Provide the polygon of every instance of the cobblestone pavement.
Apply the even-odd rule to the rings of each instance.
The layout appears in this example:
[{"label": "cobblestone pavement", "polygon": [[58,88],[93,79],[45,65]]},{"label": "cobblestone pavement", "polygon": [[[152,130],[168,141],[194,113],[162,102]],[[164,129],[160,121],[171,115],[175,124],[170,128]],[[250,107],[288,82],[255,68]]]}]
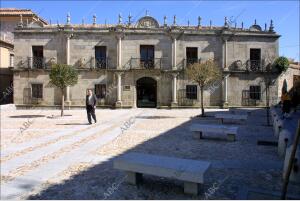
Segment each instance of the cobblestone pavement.
[{"label": "cobblestone pavement", "polygon": [[[229,142],[210,134],[210,138],[199,141],[192,138],[192,134],[188,128],[193,123],[221,123],[213,118],[214,113],[229,112],[225,110],[207,110],[208,117],[202,118],[196,116],[200,113],[200,109],[175,109],[171,110],[163,109],[125,109],[119,110],[97,109],[98,124],[87,125],[86,114],[85,110],[66,110],[66,116],[60,119],[58,110],[8,110],[1,113],[1,199],[162,199],[238,199],[241,190],[254,188],[274,192],[280,191],[282,183],[281,177],[283,162],[277,155],[277,148],[273,146],[267,146],[257,145],[257,140],[270,140],[275,141],[272,128],[266,126],[266,113],[262,110],[253,110],[246,123],[238,124],[239,130],[236,142]],[[119,155],[130,151],[190,159],[211,161],[212,166],[207,175],[205,183],[202,187],[202,193],[198,196],[191,196],[183,194],[183,183],[176,180],[146,175],[142,185],[138,186],[129,185],[124,182],[125,174],[112,168],[113,160]],[[300,187],[292,183],[289,187],[289,192],[294,195],[300,195]]]}]

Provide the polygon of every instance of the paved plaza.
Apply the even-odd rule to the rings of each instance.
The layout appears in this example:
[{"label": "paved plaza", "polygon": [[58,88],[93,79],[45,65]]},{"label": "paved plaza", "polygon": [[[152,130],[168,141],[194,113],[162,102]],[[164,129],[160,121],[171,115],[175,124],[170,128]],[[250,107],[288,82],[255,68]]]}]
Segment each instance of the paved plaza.
[{"label": "paved plaza", "polygon": [[[271,126],[266,126],[266,111],[262,109],[251,109],[252,112],[246,123],[236,124],[239,128],[236,141],[231,142],[210,134],[208,139],[195,140],[189,129],[191,124],[196,123],[221,124],[220,120],[216,120],[213,116],[218,113],[225,113],[229,110],[213,109],[206,109],[208,117],[202,118],[196,116],[200,114],[201,109],[121,109],[117,110],[103,109],[96,110],[98,120],[96,124],[88,125],[85,110],[66,110],[63,118],[59,117],[60,110],[21,110],[7,109],[1,111],[1,199],[242,199],[277,198],[264,196],[276,195],[281,190],[283,161],[277,154],[277,147],[268,145],[258,145],[257,141],[276,141]],[[212,165],[207,174],[199,196],[194,196],[183,194],[183,183],[177,180],[146,175],[142,184],[138,186],[130,185],[124,182],[125,174],[113,168],[113,162],[120,154],[135,152],[197,160],[209,161]],[[289,195],[300,196],[300,187],[295,184],[289,184]],[[267,192],[265,194],[256,192]]]}]

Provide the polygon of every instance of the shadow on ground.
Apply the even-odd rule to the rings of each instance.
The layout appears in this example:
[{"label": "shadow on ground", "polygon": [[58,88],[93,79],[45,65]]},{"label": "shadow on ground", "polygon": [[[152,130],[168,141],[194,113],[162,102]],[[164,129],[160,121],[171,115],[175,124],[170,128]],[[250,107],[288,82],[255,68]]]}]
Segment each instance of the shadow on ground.
[{"label": "shadow on ground", "polygon": [[55,124],[58,125],[91,125],[88,123],[65,123],[63,124]]},{"label": "shadow on ground", "polygon": [[36,118],[45,117],[45,115],[18,115],[14,116],[10,116],[10,118]]},{"label": "shadow on ground", "polygon": [[[280,191],[281,185],[281,165],[283,161],[277,157],[277,148],[270,146],[257,146],[257,139],[263,135],[265,138],[274,139],[272,132],[272,128],[261,127],[261,122],[265,121],[265,117],[260,117],[260,114],[264,114],[264,110],[260,109],[255,109],[250,116],[251,124],[243,125],[241,123],[239,133],[235,142],[230,142],[223,140],[197,140],[193,139],[192,134],[189,130],[189,126],[193,123],[202,123],[207,120],[212,120],[210,123],[216,123],[212,118],[192,118],[188,121],[153,138],[125,151],[121,155],[130,152],[136,152],[168,156],[189,159],[210,161],[212,165],[206,176],[204,185],[202,187],[202,193],[197,196],[184,195],[183,190],[183,182],[175,180],[147,175],[143,176],[143,183],[138,186],[129,185],[124,182],[125,175],[123,172],[113,169],[113,162],[118,156],[112,158],[107,161],[99,163],[84,171],[83,171],[60,183],[48,186],[38,194],[29,196],[27,199],[133,199],[203,199],[205,194],[210,193],[208,199],[236,199],[238,193],[241,187],[248,187],[265,189],[271,191]],[[142,116],[143,120],[139,123],[147,124],[147,119],[163,119],[153,116]],[[213,192],[210,191],[214,186],[225,178],[227,179]],[[207,112],[210,117],[215,112]],[[105,193],[110,195],[105,197]]]}]

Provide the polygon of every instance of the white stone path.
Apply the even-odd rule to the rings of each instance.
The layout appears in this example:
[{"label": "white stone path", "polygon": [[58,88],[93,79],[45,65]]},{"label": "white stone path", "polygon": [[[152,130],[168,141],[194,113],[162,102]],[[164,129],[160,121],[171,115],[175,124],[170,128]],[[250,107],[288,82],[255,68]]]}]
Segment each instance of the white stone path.
[{"label": "white stone path", "polygon": [[[86,130],[87,126],[75,126],[76,130],[68,130],[63,132],[59,132],[24,143],[22,143],[9,149],[5,150],[1,154],[1,158],[16,153],[31,147],[35,147],[41,144],[49,142],[62,136],[66,136],[74,133],[74,135],[58,141],[44,147],[38,148],[10,159],[1,163],[1,176],[8,176],[12,173],[12,179],[10,179],[1,183],[1,199],[19,199],[25,196],[31,191],[39,189],[47,181],[67,169],[72,165],[83,162],[87,162],[96,164],[106,160],[106,158],[91,154],[93,151],[116,138],[116,137],[122,133],[121,128],[122,124],[131,118],[140,114],[145,115],[145,110],[138,110],[123,110],[118,116],[114,116],[110,119],[102,123],[91,126]],[[60,150],[77,143],[80,145],[68,150],[60,152]],[[22,172],[22,166],[27,166],[32,167]],[[36,166],[36,161],[42,162]],[[135,121],[143,121],[143,119],[138,119]],[[59,152],[58,157],[54,152]],[[43,158],[47,159],[44,162]],[[50,157],[54,155],[56,157]]]}]

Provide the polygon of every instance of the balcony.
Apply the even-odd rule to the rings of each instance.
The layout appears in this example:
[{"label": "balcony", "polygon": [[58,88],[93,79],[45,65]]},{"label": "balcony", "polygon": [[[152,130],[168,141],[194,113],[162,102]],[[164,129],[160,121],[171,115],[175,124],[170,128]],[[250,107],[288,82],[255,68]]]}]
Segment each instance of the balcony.
[{"label": "balcony", "polygon": [[28,57],[28,68],[33,69],[45,69],[46,67],[46,58],[44,57]]},{"label": "balcony", "polygon": [[248,60],[247,63],[247,70],[250,71],[256,72],[257,71],[262,71],[262,61],[260,60]]},{"label": "balcony", "polygon": [[107,69],[108,63],[108,58],[95,58],[95,68],[98,69]]},{"label": "balcony", "polygon": [[100,58],[91,57],[87,62],[82,64],[81,68],[88,68],[100,70],[105,70],[113,68],[113,66],[115,66],[112,60],[108,57],[102,57],[104,58],[100,57]]},{"label": "balcony", "polygon": [[247,60],[247,61],[243,63],[241,60],[236,60],[238,61],[233,62],[231,66],[229,66],[229,69],[233,71],[239,71],[256,72],[274,72],[274,69],[272,69],[271,63],[266,63],[265,60]]},{"label": "balcony", "polygon": [[186,59],[186,58],[184,59],[176,65],[177,67],[177,69],[184,69],[188,67],[188,66],[193,64],[196,63],[200,63],[201,61],[201,59],[195,58],[190,58]]},{"label": "balcony", "polygon": [[163,58],[144,59],[141,58],[131,58],[130,63],[130,69],[150,69],[148,70],[155,69],[162,69],[164,60]]}]

